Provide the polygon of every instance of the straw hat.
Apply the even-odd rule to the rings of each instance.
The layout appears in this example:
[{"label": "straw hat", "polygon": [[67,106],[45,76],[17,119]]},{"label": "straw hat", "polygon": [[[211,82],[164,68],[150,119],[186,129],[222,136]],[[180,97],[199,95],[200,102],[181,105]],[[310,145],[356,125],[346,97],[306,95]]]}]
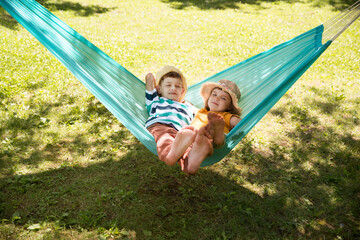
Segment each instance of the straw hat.
[{"label": "straw hat", "polygon": [[184,90],[183,96],[182,94],[180,101],[181,100],[183,100],[187,91],[187,84],[186,79],[182,73],[179,69],[173,66],[167,65],[166,65],[160,69],[156,74],[156,86],[159,86],[159,83],[162,77],[166,74],[170,72],[174,72],[178,73],[181,77],[182,82],[182,86]]},{"label": "straw hat", "polygon": [[232,104],[237,111],[239,116],[241,112],[241,108],[239,108],[238,104],[239,98],[240,100],[241,95],[240,91],[236,84],[229,80],[223,79],[216,83],[212,82],[204,83],[201,88],[200,92],[204,100],[205,104],[206,104],[209,98],[211,93],[214,88],[218,88],[225,92],[226,92],[231,96]]}]

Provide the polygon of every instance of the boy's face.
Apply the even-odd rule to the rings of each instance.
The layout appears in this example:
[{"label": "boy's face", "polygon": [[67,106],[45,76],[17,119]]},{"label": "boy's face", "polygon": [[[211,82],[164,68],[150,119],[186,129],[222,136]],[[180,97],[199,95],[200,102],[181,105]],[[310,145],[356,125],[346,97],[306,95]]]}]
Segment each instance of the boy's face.
[{"label": "boy's face", "polygon": [[159,87],[159,94],[163,97],[170,99],[174,101],[179,101],[184,92],[184,88],[183,88],[181,79],[170,77],[166,77],[161,83]]},{"label": "boy's face", "polygon": [[232,102],[230,94],[218,88],[214,88],[211,93],[210,95],[207,103],[210,110],[210,111],[221,112],[225,112],[229,110]]}]

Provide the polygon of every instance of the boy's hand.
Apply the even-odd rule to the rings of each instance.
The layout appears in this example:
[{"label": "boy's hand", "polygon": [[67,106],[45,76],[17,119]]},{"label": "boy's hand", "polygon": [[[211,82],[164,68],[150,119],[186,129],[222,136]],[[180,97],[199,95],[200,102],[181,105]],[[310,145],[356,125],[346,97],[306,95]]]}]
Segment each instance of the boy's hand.
[{"label": "boy's hand", "polygon": [[155,78],[153,74],[152,73],[148,73],[145,78],[146,86],[146,90],[151,91],[155,88]]}]

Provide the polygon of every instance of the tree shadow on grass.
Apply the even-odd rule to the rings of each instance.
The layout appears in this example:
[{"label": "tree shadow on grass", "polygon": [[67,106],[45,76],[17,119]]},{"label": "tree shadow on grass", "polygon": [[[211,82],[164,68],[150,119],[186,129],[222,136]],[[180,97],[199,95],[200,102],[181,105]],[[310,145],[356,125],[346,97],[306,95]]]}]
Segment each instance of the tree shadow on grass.
[{"label": "tree shadow on grass", "polygon": [[[359,184],[351,186],[354,182],[341,175],[346,168],[341,164],[334,166],[318,165],[318,175],[304,169],[299,162],[278,164],[287,160],[282,150],[274,150],[272,158],[265,158],[252,150],[249,143],[245,142],[248,147],[241,150],[243,154],[254,156],[248,166],[256,164],[257,172],[252,175],[240,175],[238,170],[233,170],[233,174],[243,178],[248,184],[275,186],[261,194],[255,193],[231,179],[231,171],[227,177],[205,168],[197,176],[188,177],[180,173],[178,167],[170,168],[159,162],[155,156],[149,157],[149,153],[142,145],[134,145],[132,151],[119,158],[112,154],[103,157],[105,161],[85,167],[75,166],[65,166],[37,174],[8,177],[0,179],[2,196],[1,218],[10,220],[16,215],[15,225],[26,227],[31,223],[57,222],[62,227],[80,230],[97,231],[101,232],[113,228],[123,229],[140,239],[145,239],[151,235],[156,239],[164,238],[179,239],[214,239],[222,237],[229,239],[257,239],[272,238],[331,237],[342,236],[349,239],[358,236],[353,225],[357,207],[356,196],[348,193],[359,191]],[[328,188],[335,188],[335,193],[329,193]],[[48,237],[55,233],[48,230]],[[344,187],[352,187],[343,193]],[[290,172],[289,167],[298,169]],[[334,203],[334,197],[339,198]]]},{"label": "tree shadow on grass", "polygon": [[102,14],[114,9],[115,8],[110,8],[102,7],[98,5],[83,5],[79,3],[76,3],[67,1],[49,2],[46,0],[39,0],[38,2],[50,11],[73,11],[76,15],[85,17],[97,14]]},{"label": "tree shadow on grass", "polygon": [[354,4],[357,0],[317,0],[312,2],[313,6],[318,7],[320,8],[324,6],[329,5],[335,10],[333,11],[340,11],[345,9],[349,7]]},{"label": "tree shadow on grass", "polygon": [[[104,7],[97,5],[83,5],[79,3],[71,2],[62,0],[54,2],[52,1],[50,2],[46,0],[38,0],[37,2],[47,9],[52,12],[57,11],[72,11],[76,15],[84,17],[92,16],[92,15],[105,13],[109,11],[115,8],[110,8]],[[19,25],[17,21],[0,6],[0,25],[9,28],[13,30],[18,30]]]},{"label": "tree shadow on grass", "polygon": [[[2,174],[10,174],[15,170],[17,165],[24,165],[32,168],[42,164],[47,161],[58,163],[65,160],[61,158],[64,153],[71,153],[73,158],[84,156],[89,150],[97,147],[110,139],[114,147],[122,145],[124,140],[128,140],[126,137],[129,133],[104,106],[91,95],[87,100],[88,104],[80,108],[75,97],[65,94],[57,95],[58,98],[56,102],[41,102],[40,104],[36,95],[22,102],[21,105],[31,106],[28,114],[23,114],[21,107],[10,110],[5,107],[4,112],[9,112],[8,116],[0,121],[0,135],[3,140],[0,146],[0,167],[2,170]],[[104,140],[99,139],[95,142],[89,143],[88,139],[90,134],[95,135],[103,134],[104,128],[113,124],[119,126],[118,130]],[[83,133],[71,131],[72,125],[85,123],[90,122],[88,132]],[[68,129],[73,134],[69,133],[68,137],[60,136],[59,130],[47,130],[51,127]],[[54,115],[54,111],[61,111],[60,115]],[[9,105],[14,104],[9,98]],[[33,91],[34,85],[30,85]],[[36,87],[42,88],[41,84]],[[46,139],[38,139],[41,137]],[[97,155],[101,153],[93,153]]]},{"label": "tree shadow on grass", "polygon": [[[229,0],[231,1],[225,0],[161,0],[162,2],[170,4],[174,8],[180,10],[185,9],[188,7],[196,7],[202,10],[221,9],[239,9],[239,4],[246,4],[260,6],[264,2],[280,2],[293,3],[302,2],[299,0]],[[325,0],[317,1],[312,2],[315,7],[322,7],[325,5],[330,5],[336,10],[342,10],[352,5],[356,1],[352,0]]]},{"label": "tree shadow on grass", "polygon": [[[268,153],[258,152],[251,141],[245,138],[239,147],[217,165],[200,169],[199,174],[190,178],[181,173],[178,166],[168,167],[162,163],[143,146],[136,141],[131,143],[124,143],[129,137],[125,134],[113,133],[105,139],[99,138],[92,143],[86,142],[86,136],[76,135],[58,146],[49,143],[46,147],[36,151],[39,159],[56,159],[60,157],[62,148],[71,148],[71,153],[74,158],[88,154],[92,148],[98,148],[89,158],[87,166],[76,165],[70,161],[65,161],[59,166],[41,173],[1,177],[0,182],[1,195],[0,216],[19,227],[12,232],[0,231],[0,236],[5,237],[13,236],[30,226],[39,226],[38,231],[49,238],[56,236],[68,237],[64,229],[74,229],[78,231],[94,231],[99,234],[111,234],[130,238],[135,235],[137,239],[153,238],[158,239],[265,239],[334,238],[355,239],[360,236],[359,227],[360,171],[358,149],[360,141],[349,134],[341,134],[329,126],[321,126],[318,119],[308,111],[291,106],[292,120],[299,123],[299,127],[286,133],[293,143],[283,144],[276,142],[270,144]],[[90,104],[80,117],[85,120],[92,114],[98,113],[110,118],[104,109],[97,105]],[[123,145],[124,149],[110,152],[105,146],[110,142],[112,146]],[[46,223],[53,223],[48,231]],[[69,109],[68,116],[74,114]],[[33,147],[36,142],[28,144]],[[122,231],[113,231],[117,228]]]},{"label": "tree shadow on grass", "polygon": [[0,25],[8,28],[12,30],[18,30],[19,26],[18,22],[9,14],[1,7],[0,8]]}]

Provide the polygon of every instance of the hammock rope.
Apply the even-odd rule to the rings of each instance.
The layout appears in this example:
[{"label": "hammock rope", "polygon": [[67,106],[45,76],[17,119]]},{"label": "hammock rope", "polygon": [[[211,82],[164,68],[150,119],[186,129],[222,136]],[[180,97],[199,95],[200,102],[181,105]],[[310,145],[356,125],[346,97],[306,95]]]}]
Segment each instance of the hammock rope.
[{"label": "hammock rope", "polygon": [[[66,66],[75,76],[134,136],[152,152],[156,155],[156,146],[153,136],[143,127],[148,116],[145,107],[145,83],[131,73],[34,0],[0,0],[0,5],[43,44],[46,48]],[[199,93],[201,85],[208,81],[216,82],[224,78],[234,81],[242,91],[240,106],[243,110],[242,121],[226,136],[226,145],[222,148],[216,149],[213,155],[205,159],[202,166],[210,165],[219,161],[232,150],[255,125],[276,103],[341,33],[353,23],[360,16],[360,0],[349,8],[321,25],[271,49],[252,57],[214,75],[196,84],[189,86],[185,99],[191,102],[198,107],[203,107],[203,101]]]},{"label": "hammock rope", "polygon": [[324,23],[323,23],[325,30],[323,34],[323,43],[329,41],[333,41],[342,33],[354,22],[356,21],[360,14],[360,1],[357,1],[351,6],[343,11],[339,14],[330,19]]}]

